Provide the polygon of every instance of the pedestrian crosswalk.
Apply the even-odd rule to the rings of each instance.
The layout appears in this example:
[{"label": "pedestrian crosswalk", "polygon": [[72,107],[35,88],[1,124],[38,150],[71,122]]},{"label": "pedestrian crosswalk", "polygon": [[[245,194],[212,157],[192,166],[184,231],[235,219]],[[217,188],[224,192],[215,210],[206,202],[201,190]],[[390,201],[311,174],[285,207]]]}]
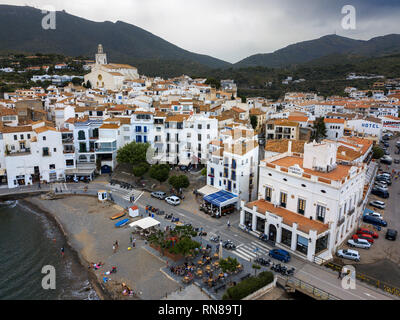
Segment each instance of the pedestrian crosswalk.
[{"label": "pedestrian crosswalk", "polygon": [[139,199],[143,192],[133,189],[126,189],[122,188],[117,185],[109,185],[111,184],[107,185],[113,196],[114,195],[116,195],[127,201],[131,201],[132,197],[134,197],[134,202],[135,202]]},{"label": "pedestrian crosswalk", "polygon": [[68,185],[65,183],[54,183],[53,185],[52,183],[51,189],[52,191],[60,193],[58,192],[67,192],[71,190],[68,189]]},{"label": "pedestrian crosswalk", "polygon": [[236,247],[236,248],[232,253],[245,260],[250,261],[251,261],[259,257],[268,255],[270,248],[266,244],[259,242],[252,241],[251,243],[243,244],[240,245]]}]

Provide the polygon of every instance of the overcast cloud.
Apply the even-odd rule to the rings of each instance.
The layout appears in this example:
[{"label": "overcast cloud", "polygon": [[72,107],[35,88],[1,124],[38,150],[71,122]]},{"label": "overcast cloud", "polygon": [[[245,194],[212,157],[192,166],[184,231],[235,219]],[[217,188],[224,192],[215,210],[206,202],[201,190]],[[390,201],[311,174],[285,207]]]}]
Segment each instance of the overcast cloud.
[{"label": "overcast cloud", "polygon": [[[333,33],[351,38],[367,40],[373,37],[394,33],[400,33],[400,0],[394,0],[203,0],[61,0],[18,0],[6,1],[0,0],[0,4],[27,5],[42,8],[47,5],[52,5],[58,10],[65,10],[71,14],[95,21],[115,21],[119,20],[136,25],[172,43],[190,51],[210,55],[234,63],[252,54],[272,52],[293,43],[316,38]],[[357,30],[344,30],[341,26],[342,16],[341,10],[344,5],[354,5],[357,13]]]}]

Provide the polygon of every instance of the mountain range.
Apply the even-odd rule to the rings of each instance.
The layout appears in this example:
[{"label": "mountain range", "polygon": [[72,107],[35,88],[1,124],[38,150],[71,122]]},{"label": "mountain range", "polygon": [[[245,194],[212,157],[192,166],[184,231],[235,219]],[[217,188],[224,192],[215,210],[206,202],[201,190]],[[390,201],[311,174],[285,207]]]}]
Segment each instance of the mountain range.
[{"label": "mountain range", "polygon": [[317,64],[335,61],[335,56],[346,56],[346,60],[375,57],[400,53],[400,35],[394,34],[374,38],[368,41],[356,40],[336,35],[329,35],[313,40],[296,43],[271,53],[253,55],[233,64],[207,55],[197,54],[181,48],[147,31],[133,25],[120,21],[114,22],[95,22],[69,14],[64,11],[56,12],[56,30],[44,30],[41,25],[44,16],[39,9],[26,6],[20,6],[0,5],[0,52],[48,53],[57,53],[70,56],[85,56],[93,59],[98,43],[102,43],[110,61],[131,64],[138,67],[140,73],[151,75],[173,76],[183,74],[204,74],[205,71],[215,69],[246,68],[259,66],[273,68],[287,67],[313,63]]}]

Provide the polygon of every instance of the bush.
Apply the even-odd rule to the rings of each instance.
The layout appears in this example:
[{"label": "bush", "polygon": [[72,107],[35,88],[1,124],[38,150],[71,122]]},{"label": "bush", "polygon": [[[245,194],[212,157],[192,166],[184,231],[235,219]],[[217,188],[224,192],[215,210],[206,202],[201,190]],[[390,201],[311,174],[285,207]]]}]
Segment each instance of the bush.
[{"label": "bush", "polygon": [[169,179],[169,183],[174,189],[178,190],[182,188],[186,188],[189,187],[190,183],[188,177],[184,175],[179,175],[181,176],[173,176]]},{"label": "bush", "polygon": [[235,286],[228,289],[224,294],[222,298],[224,300],[240,300],[244,298],[262,288],[273,282],[275,276],[270,272],[266,271],[261,273],[256,277],[250,277],[244,280]]},{"label": "bush", "polygon": [[150,177],[154,179],[155,179],[161,183],[167,180],[169,175],[170,169],[170,167],[169,166],[165,164],[160,164],[162,165],[153,165],[150,170],[149,173]]},{"label": "bush", "polygon": [[202,177],[203,176],[207,176],[207,167],[205,168],[203,168],[201,172]]},{"label": "bush", "polygon": [[146,163],[142,163],[137,166],[133,168],[133,173],[135,176],[136,177],[143,177],[148,171],[150,167],[150,165]]}]

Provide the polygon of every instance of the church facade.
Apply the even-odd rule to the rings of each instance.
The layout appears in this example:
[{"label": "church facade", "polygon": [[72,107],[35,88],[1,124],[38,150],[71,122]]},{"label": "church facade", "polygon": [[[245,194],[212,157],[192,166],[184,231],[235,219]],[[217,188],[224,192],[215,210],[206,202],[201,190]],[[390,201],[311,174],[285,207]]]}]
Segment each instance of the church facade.
[{"label": "church facade", "polygon": [[86,85],[89,81],[92,88],[97,89],[115,90],[119,90],[123,87],[123,82],[127,80],[134,80],[139,79],[138,69],[126,64],[117,64],[111,63],[110,65],[107,61],[107,56],[104,52],[101,43],[98,47],[98,52],[96,55],[96,63],[92,67],[90,73],[84,76],[84,81]]}]

